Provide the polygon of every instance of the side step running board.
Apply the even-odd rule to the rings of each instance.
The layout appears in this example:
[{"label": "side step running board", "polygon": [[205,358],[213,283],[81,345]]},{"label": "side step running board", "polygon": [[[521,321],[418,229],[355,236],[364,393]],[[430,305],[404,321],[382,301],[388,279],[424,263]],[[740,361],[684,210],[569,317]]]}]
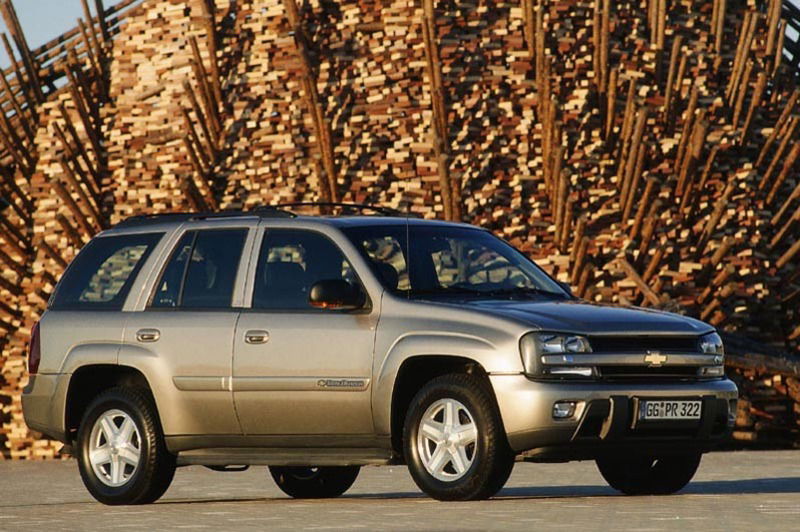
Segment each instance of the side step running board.
[{"label": "side step running board", "polygon": [[178,452],[177,465],[200,465],[226,468],[230,466],[269,465],[292,466],[339,466],[362,465],[384,465],[392,463],[392,452],[386,449],[370,448],[212,448]]}]

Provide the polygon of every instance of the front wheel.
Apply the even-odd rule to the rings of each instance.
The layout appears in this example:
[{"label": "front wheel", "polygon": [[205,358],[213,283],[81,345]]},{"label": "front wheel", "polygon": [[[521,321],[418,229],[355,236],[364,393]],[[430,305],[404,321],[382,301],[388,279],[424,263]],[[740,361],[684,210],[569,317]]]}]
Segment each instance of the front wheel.
[{"label": "front wheel", "polygon": [[298,467],[270,466],[269,470],[272,477],[282,491],[293,498],[330,498],[337,497],[345,493],[354,483],[360,471],[360,466],[328,467]]},{"label": "front wheel", "polygon": [[510,476],[514,463],[514,454],[509,448],[494,400],[485,382],[476,376],[465,374],[450,374],[432,380],[421,389],[413,399],[405,422],[404,435],[404,451],[412,477],[421,490],[437,500],[478,500],[490,497],[500,490]]},{"label": "front wheel", "polygon": [[682,455],[670,455],[661,457],[647,456],[610,457],[597,458],[596,462],[600,473],[612,488],[628,495],[665,495],[675,493],[684,487],[690,482],[699,466],[701,458],[701,453],[690,453]]},{"label": "front wheel", "polygon": [[116,387],[99,394],[90,405],[82,419],[78,433],[78,465],[83,482],[92,496],[100,502],[111,505],[151,503],[161,497],[170,485],[174,475],[176,464],[175,458],[166,448],[155,408],[148,393],[132,388]]}]

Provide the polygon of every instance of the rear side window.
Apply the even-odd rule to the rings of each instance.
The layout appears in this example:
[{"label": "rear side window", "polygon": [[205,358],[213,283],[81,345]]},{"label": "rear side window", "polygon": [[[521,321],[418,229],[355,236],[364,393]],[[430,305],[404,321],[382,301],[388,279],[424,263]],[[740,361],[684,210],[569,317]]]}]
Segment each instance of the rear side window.
[{"label": "rear side window", "polygon": [[198,308],[211,309],[230,308],[238,269],[247,233],[247,229],[234,229],[230,230],[216,230],[194,231],[186,233],[176,247],[161,277],[151,303],[152,308]]},{"label": "rear side window", "polygon": [[185,273],[188,259],[191,253],[196,233],[194,230],[186,233],[182,238],[174,250],[171,258],[165,269],[159,282],[158,287],[151,303],[151,307],[160,308],[166,308],[177,307]]},{"label": "rear side window", "polygon": [[93,310],[120,310],[139,271],[150,254],[165,233],[146,233],[95,238],[87,244],[68,268],[59,284],[50,305],[50,309]]}]

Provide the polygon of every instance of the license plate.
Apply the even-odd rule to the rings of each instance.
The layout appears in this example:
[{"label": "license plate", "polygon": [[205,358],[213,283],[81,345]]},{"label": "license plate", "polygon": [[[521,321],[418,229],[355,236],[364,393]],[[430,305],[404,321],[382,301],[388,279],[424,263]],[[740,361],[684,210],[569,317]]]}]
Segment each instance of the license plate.
[{"label": "license plate", "polygon": [[701,401],[695,400],[644,400],[640,402],[639,417],[640,420],[692,420],[701,418]]}]

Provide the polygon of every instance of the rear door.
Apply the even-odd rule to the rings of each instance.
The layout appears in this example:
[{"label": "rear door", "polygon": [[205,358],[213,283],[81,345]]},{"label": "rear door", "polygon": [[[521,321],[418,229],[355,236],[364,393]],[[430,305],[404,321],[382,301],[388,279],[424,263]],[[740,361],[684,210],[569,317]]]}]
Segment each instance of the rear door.
[{"label": "rear door", "polygon": [[231,385],[231,372],[233,337],[242,301],[242,281],[246,272],[254,224],[234,221],[217,221],[205,226],[193,225],[177,234],[177,242],[154,282],[143,310],[130,313],[126,324],[120,361],[135,360],[136,366],[145,368],[156,396],[165,433],[170,436],[213,435],[241,435],[233,404]]},{"label": "rear door", "polygon": [[375,305],[355,311],[347,311],[313,308],[308,301],[309,292],[314,283],[323,280],[346,280],[364,289],[350,261],[330,236],[314,230],[281,228],[267,228],[258,245],[256,264],[251,269],[253,290],[252,307],[242,311],[234,340],[234,365],[233,384],[236,407],[245,435],[298,435],[321,438],[330,446],[329,435],[373,435],[370,392],[375,329],[379,312]]}]

